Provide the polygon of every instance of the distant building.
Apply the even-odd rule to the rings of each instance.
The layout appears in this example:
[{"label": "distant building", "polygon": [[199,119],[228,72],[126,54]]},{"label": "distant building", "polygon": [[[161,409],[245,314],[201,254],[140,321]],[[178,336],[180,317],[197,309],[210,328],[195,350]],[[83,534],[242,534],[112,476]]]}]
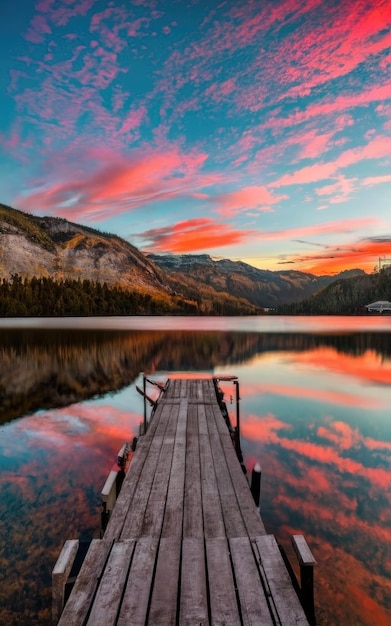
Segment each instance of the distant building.
[{"label": "distant building", "polygon": [[377,301],[375,302],[364,306],[366,308],[368,313],[377,313],[381,314],[384,313],[391,314],[391,302],[389,301]]}]

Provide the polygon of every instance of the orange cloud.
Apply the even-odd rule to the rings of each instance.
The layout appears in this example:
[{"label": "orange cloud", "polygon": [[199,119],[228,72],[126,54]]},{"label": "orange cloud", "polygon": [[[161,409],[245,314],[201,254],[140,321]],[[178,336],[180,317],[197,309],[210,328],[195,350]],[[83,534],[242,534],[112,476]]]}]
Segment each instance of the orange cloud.
[{"label": "orange cloud", "polygon": [[225,224],[216,222],[209,218],[199,218],[197,219],[191,219],[179,222],[170,226],[155,229],[151,229],[139,234],[138,237],[145,241],[144,249],[156,252],[186,253],[213,248],[226,246],[240,243],[246,240],[254,232],[249,230],[240,230],[232,228]]},{"label": "orange cloud", "polygon": [[[332,246],[325,246],[326,250],[323,254],[318,252],[312,254],[300,255],[291,255],[285,258],[286,262],[294,263],[296,267],[300,267],[307,272],[319,275],[327,275],[340,272],[344,270],[360,268],[368,272],[372,272],[379,257],[391,256],[391,236],[388,236],[347,243],[343,246],[334,245]],[[374,219],[368,218],[367,227],[370,227],[378,222]],[[357,228],[365,228],[364,221],[361,226],[357,224]]]},{"label": "orange cloud", "polygon": [[355,356],[338,352],[331,348],[323,347],[315,350],[300,353],[295,353],[294,359],[296,364],[304,364],[310,368],[320,368],[348,376],[352,376],[357,379],[369,383],[391,385],[391,363],[388,361],[381,361],[381,356],[374,352],[368,350],[363,355]]}]

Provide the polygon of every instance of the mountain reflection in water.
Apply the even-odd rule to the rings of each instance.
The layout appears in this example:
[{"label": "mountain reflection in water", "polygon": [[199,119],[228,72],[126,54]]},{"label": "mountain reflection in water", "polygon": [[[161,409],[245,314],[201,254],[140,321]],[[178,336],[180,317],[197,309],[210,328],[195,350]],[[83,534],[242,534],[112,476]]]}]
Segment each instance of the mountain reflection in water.
[{"label": "mountain reflection in water", "polygon": [[[247,330],[202,330],[202,320],[198,322],[199,331],[181,330],[181,317],[174,321],[178,330],[139,330],[0,329],[0,518],[3,522],[0,537],[0,624],[50,624],[50,580],[52,567],[65,539],[96,536],[99,523],[99,493],[119,446],[136,433],[144,406],[134,387],[142,371],[164,380],[171,371],[229,373],[239,376],[241,401],[242,447],[248,467],[258,459],[263,467],[261,503],[262,516],[268,531],[275,534],[289,553],[289,534],[304,533],[319,563],[315,571],[317,624],[379,625],[391,623],[391,542],[390,471],[391,427],[389,417],[391,401],[391,332],[331,331],[309,334],[302,332],[251,332]],[[229,384],[224,385],[228,403],[233,392]],[[235,422],[235,405],[227,404]]]}]

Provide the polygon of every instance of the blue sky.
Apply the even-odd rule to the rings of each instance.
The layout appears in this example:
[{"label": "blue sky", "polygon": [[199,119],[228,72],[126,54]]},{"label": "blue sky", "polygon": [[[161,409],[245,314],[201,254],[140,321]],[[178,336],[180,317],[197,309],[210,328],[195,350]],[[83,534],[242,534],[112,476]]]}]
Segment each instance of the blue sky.
[{"label": "blue sky", "polygon": [[294,269],[324,274],[360,266],[370,272],[381,258],[391,258],[391,8],[388,0],[232,0],[223,1],[95,0],[26,0],[22,3],[0,0],[0,82],[2,97],[0,107],[0,202],[36,215],[55,215],[120,235],[147,252],[207,253],[215,257],[237,258],[266,269]]}]

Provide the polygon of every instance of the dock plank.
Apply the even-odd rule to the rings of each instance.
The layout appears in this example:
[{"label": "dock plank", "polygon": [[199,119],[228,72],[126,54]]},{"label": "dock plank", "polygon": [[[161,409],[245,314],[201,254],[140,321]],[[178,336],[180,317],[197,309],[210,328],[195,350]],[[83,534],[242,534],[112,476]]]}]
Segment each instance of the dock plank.
[{"label": "dock plank", "polygon": [[180,567],[180,546],[178,541],[174,538],[164,538],[160,541],[150,608],[149,619],[149,625],[170,626],[176,624],[178,585]]},{"label": "dock plank", "polygon": [[72,591],[59,621],[59,626],[68,626],[71,624],[83,624],[86,619],[93,599],[101,577],[105,567],[105,563],[112,546],[112,541],[96,539],[92,541]]},{"label": "dock plank", "polygon": [[92,609],[87,622],[87,626],[104,626],[115,623],[122,598],[123,590],[128,573],[135,545],[135,541],[124,541],[114,544],[113,546],[93,603]]},{"label": "dock plank", "polygon": [[248,537],[243,537],[230,538],[229,542],[232,561],[234,570],[240,605],[243,626],[273,626],[274,623],[272,619],[267,601],[264,595],[261,579],[257,565],[256,558],[252,549],[250,541]]},{"label": "dock plank", "polygon": [[225,538],[225,529],[217,483],[215,472],[211,447],[208,432],[206,417],[206,411],[204,406],[199,405],[198,410],[199,434],[200,456],[201,485],[202,503],[202,509],[204,533],[205,538]]},{"label": "dock plank", "polygon": [[142,471],[147,460],[151,453],[151,448],[155,435],[159,432],[158,428],[165,428],[165,421],[164,404],[162,403],[156,410],[147,432],[138,443],[131,465],[131,469],[126,476],[105,532],[105,538],[112,540],[120,538],[122,528],[128,512],[131,508],[134,495],[139,485]]},{"label": "dock plank", "polygon": [[185,489],[184,495],[185,499],[183,527],[183,535],[184,539],[191,538],[203,538],[203,525],[202,506],[201,483],[200,456],[198,432],[198,412],[196,406],[192,405],[188,407],[186,445]]},{"label": "dock plank", "polygon": [[211,617],[212,626],[237,626],[241,623],[239,611],[236,598],[236,593],[229,552],[227,538],[213,538],[211,539],[206,539],[206,555],[209,586]]},{"label": "dock plank", "polygon": [[186,460],[186,436],[188,405],[187,400],[182,400],[179,409],[171,470],[164,514],[164,519],[162,533],[162,538],[177,537],[180,552],[180,543],[182,534],[184,499],[185,466]]},{"label": "dock plank", "polygon": [[[150,452],[144,465],[142,475],[139,481],[137,490],[133,497],[132,504],[124,521],[121,533],[121,538],[138,538],[143,531],[143,524],[150,497],[154,498],[152,505],[148,510],[150,515],[161,515],[164,508],[165,495],[168,488],[168,478],[170,473],[174,443],[173,429],[176,425],[178,410],[178,406],[165,405],[162,414],[166,416],[166,429],[155,435],[150,448]],[[155,531],[157,523],[155,519],[153,528]]]},{"label": "dock plank", "polygon": [[238,536],[244,536],[246,533],[245,527],[240,508],[236,504],[236,493],[228,468],[224,450],[221,441],[214,417],[213,407],[209,405],[206,409],[208,432],[211,448],[213,451],[213,460],[217,484],[226,534],[227,538]]},{"label": "dock plank", "polygon": [[145,626],[147,618],[150,597],[152,586],[154,568],[158,547],[158,539],[154,537],[144,537],[137,541],[125,589],[122,603],[117,623],[118,626]]},{"label": "dock plank", "polygon": [[260,565],[264,575],[264,582],[269,590],[270,596],[272,598],[281,626],[289,626],[294,623],[300,626],[309,625],[305,616],[297,595],[294,590],[275,538],[271,535],[265,535],[260,537],[256,537],[255,542],[258,552]]},{"label": "dock plank", "polygon": [[182,546],[181,578],[180,591],[180,603],[179,624],[182,626],[205,626],[209,625],[207,592],[206,571],[204,541],[200,538],[184,538]]}]

